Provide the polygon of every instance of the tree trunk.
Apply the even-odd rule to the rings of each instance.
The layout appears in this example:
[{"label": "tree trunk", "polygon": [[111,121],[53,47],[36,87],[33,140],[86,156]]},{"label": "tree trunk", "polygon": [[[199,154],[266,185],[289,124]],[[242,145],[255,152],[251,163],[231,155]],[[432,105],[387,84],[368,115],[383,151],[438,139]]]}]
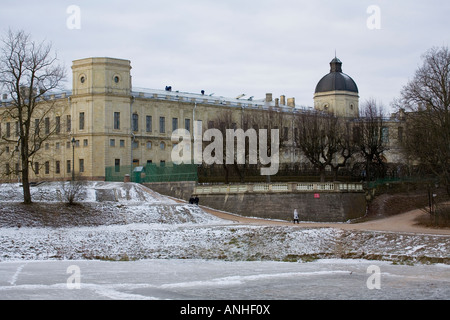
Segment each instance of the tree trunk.
[{"label": "tree trunk", "polygon": [[29,175],[29,168],[27,164],[25,165],[22,164],[22,184],[24,199],[24,204],[31,204],[32,202],[31,194],[30,190]]}]

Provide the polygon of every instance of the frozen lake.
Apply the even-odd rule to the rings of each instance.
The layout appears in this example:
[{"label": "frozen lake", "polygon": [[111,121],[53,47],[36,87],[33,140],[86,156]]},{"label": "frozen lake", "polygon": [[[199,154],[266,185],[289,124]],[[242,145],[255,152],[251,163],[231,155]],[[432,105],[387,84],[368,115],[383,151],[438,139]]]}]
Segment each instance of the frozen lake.
[{"label": "frozen lake", "polygon": [[307,263],[258,261],[252,262],[229,262],[214,260],[162,260],[150,260],[115,262],[86,260],[64,261],[21,261],[0,263],[0,299],[89,299],[158,300],[162,299],[185,300],[230,300],[341,299],[345,300],[358,299],[440,299],[450,299],[450,266],[441,264],[429,265],[394,265],[389,262],[361,260],[342,260],[338,259],[322,260]]}]

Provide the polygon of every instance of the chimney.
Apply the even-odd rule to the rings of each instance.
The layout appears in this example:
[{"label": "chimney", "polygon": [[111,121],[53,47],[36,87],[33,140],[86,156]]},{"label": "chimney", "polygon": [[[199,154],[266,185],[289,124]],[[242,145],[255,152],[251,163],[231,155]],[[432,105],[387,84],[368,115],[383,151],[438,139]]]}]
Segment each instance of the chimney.
[{"label": "chimney", "polygon": [[287,104],[289,107],[293,107],[294,109],[295,105],[295,98],[288,98],[288,100]]},{"label": "chimney", "polygon": [[275,106],[278,107],[279,107],[279,100],[277,97],[275,100]]},{"label": "chimney", "polygon": [[266,102],[272,102],[272,93],[266,93]]},{"label": "chimney", "polygon": [[280,98],[280,105],[284,105],[282,106],[286,105],[285,97],[283,94]]}]

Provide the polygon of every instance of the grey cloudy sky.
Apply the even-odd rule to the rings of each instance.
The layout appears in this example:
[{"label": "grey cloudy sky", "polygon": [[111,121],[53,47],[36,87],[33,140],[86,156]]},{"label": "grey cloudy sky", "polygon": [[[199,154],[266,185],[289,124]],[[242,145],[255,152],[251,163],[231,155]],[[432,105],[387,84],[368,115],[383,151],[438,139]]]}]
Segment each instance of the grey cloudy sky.
[{"label": "grey cloudy sky", "polygon": [[[343,71],[352,77],[359,86],[361,102],[372,97],[388,106],[421,63],[421,55],[432,46],[449,46],[450,24],[447,20],[450,7],[449,1],[383,0],[340,0],[307,1],[281,0],[234,0],[212,1],[203,0],[141,1],[136,0],[120,1],[115,0],[101,1],[72,0],[68,1],[22,1],[3,1],[0,5],[0,30],[4,34],[9,28],[26,30],[37,40],[51,41],[61,61],[66,65],[68,72],[67,88],[71,87],[70,67],[73,60],[89,57],[112,57],[132,60],[133,87],[161,89],[170,84],[174,90],[198,93],[203,89],[208,94],[230,97],[235,97],[243,93],[261,100],[269,92],[276,96],[296,97],[296,105],[312,106],[314,90],[317,83],[329,70],[329,62],[334,58],[335,50],[343,65]],[[66,12],[71,4],[80,8],[80,29],[67,28],[67,21],[72,16]],[[366,12],[371,4],[379,7],[381,29],[368,29],[367,20],[373,21],[373,12]]]}]

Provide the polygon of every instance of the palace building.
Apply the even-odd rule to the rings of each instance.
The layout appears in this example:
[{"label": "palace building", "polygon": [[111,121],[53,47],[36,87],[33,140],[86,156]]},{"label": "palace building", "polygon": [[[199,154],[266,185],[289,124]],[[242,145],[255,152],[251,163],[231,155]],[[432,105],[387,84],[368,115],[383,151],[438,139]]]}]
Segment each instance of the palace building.
[{"label": "palace building", "polygon": [[[92,180],[104,180],[106,168],[130,165],[144,166],[148,163],[161,164],[171,162],[171,152],[174,144],[171,140],[171,133],[180,127],[192,133],[194,123],[200,120],[203,130],[214,127],[218,120],[217,115],[224,111],[229,112],[232,125],[236,128],[246,129],[249,123],[245,115],[275,112],[281,116],[281,122],[276,126],[289,143],[284,144],[280,154],[280,163],[290,163],[300,161],[302,156],[291,139],[296,130],[291,119],[293,114],[306,110],[295,105],[295,99],[282,96],[275,98],[269,93],[262,100],[248,99],[243,97],[229,98],[220,96],[206,95],[202,90],[198,93],[188,93],[175,90],[168,86],[162,90],[132,88],[131,61],[112,58],[88,58],[73,61],[72,69],[73,83],[71,91],[56,93],[49,97],[49,103],[54,103],[54,107],[44,120],[39,122],[40,130],[49,131],[53,123],[56,132],[43,143],[37,156],[32,159],[33,170],[31,180],[66,180],[71,178],[73,173]],[[353,79],[342,72],[342,62],[336,58],[330,62],[331,70],[317,84],[314,95],[314,109],[329,112],[351,119],[359,117],[359,98],[358,87]],[[10,142],[17,140],[17,124],[0,111],[0,151],[0,181],[18,181],[20,168],[17,144]],[[388,122],[386,135],[395,150],[402,133],[402,121],[396,116]],[[8,108],[10,101],[8,96],[2,95],[2,108]],[[387,161],[398,161],[396,152],[386,155]]]}]

